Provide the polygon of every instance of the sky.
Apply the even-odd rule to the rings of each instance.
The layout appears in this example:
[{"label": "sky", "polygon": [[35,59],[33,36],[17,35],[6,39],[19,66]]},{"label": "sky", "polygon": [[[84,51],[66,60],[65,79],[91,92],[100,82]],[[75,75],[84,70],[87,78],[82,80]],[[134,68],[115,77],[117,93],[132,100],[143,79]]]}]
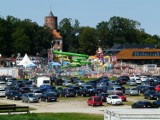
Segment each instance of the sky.
[{"label": "sky", "polygon": [[43,26],[44,24],[44,17],[49,15],[50,10],[53,12],[54,16],[58,16],[58,23],[65,18],[71,18],[73,23],[76,18],[79,22],[81,26],[85,26],[96,27],[97,24],[103,21],[109,21],[110,17],[117,16],[137,21],[141,23],[141,28],[143,28],[144,29],[146,33],[153,35],[159,35],[160,37],[160,17],[159,13],[160,9],[160,0],[1,0],[0,3],[0,17],[6,18],[6,16],[10,15],[15,17],[21,19],[21,20],[28,19],[32,20],[32,22],[36,22],[38,25]]}]

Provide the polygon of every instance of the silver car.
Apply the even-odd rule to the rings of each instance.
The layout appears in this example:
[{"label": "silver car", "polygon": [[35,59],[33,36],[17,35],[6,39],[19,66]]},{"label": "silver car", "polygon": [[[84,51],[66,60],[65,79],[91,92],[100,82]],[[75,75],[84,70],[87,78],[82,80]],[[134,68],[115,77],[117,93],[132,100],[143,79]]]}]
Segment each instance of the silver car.
[{"label": "silver car", "polygon": [[133,79],[131,79],[127,81],[126,84],[132,86],[136,86],[137,84],[137,82]]},{"label": "silver car", "polygon": [[129,88],[128,87],[125,91],[126,96],[127,95],[131,95],[129,96],[134,95],[139,95],[138,89],[133,87]]},{"label": "silver car", "polygon": [[29,102],[27,103],[35,102],[39,102],[39,100],[37,96],[36,96],[32,93],[24,93],[22,96],[22,102]]}]

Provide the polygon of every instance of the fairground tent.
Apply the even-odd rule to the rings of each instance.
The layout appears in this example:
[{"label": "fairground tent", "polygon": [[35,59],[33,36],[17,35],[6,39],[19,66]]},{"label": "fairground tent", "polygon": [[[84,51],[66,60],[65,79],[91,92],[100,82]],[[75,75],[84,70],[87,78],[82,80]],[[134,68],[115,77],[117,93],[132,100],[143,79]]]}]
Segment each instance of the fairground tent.
[{"label": "fairground tent", "polygon": [[27,54],[26,53],[22,60],[18,65],[21,65],[26,68],[27,67],[31,67],[36,66],[29,58]]}]

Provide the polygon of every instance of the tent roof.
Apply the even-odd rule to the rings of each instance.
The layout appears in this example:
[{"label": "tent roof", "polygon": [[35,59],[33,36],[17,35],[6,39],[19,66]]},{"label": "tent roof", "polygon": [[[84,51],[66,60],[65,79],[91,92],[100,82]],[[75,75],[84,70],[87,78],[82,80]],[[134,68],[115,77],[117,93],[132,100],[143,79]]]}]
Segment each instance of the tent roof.
[{"label": "tent roof", "polygon": [[33,65],[31,66],[36,66],[29,58],[27,54],[26,53],[22,60],[18,65],[21,65],[25,67],[25,68],[30,66]]}]

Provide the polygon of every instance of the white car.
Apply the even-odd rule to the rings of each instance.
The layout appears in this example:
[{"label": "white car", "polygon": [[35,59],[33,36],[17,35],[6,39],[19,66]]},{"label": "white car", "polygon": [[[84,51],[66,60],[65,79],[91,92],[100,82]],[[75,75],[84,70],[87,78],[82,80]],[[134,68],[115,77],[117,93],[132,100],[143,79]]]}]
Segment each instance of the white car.
[{"label": "white car", "polygon": [[110,95],[106,98],[106,102],[109,104],[115,105],[119,105],[123,104],[122,99],[117,95]]},{"label": "white car", "polygon": [[137,84],[141,84],[141,79],[139,78],[135,78],[135,80]]},{"label": "white car", "polygon": [[6,96],[5,95],[6,92],[4,88],[0,88],[0,97],[2,96]]},{"label": "white car", "polygon": [[147,81],[149,78],[146,76],[140,76],[141,81],[144,82],[142,81]]}]

